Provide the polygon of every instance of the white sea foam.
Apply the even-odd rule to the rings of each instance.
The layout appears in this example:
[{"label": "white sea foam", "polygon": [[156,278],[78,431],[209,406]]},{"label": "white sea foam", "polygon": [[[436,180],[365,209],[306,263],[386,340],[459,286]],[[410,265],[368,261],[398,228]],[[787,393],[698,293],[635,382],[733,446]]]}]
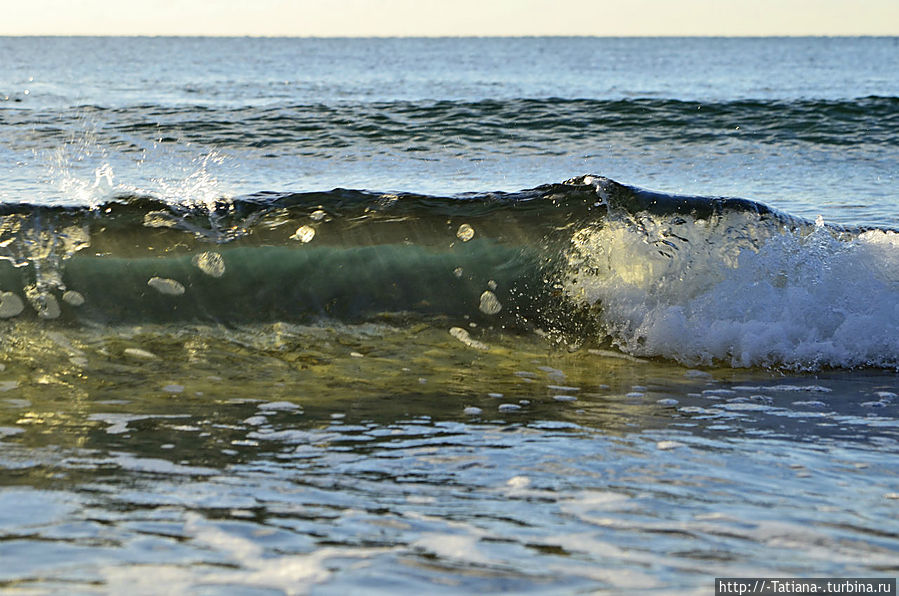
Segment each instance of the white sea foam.
[{"label": "white sea foam", "polygon": [[827,366],[847,367],[868,366],[899,367],[899,234],[880,230],[853,235],[828,229],[822,222],[789,230],[781,223],[750,212],[725,212],[705,220],[684,216],[629,215],[610,211],[609,220],[601,227],[583,229],[574,235],[569,256],[570,272],[565,290],[576,300],[598,305],[601,322],[616,344],[630,355],[670,357],[688,365],[707,365],[717,362],[741,367],[766,366],[811,370]]}]

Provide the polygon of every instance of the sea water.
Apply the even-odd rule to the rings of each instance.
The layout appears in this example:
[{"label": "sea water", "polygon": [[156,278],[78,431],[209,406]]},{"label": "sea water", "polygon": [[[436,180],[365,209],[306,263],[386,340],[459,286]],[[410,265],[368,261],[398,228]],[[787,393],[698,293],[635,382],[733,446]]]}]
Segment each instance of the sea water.
[{"label": "sea water", "polygon": [[899,567],[899,476],[895,462],[899,429],[899,212],[899,42],[894,38],[675,39],[341,39],[0,38],[0,586],[11,593],[462,593],[709,593],[714,576],[895,576]]}]

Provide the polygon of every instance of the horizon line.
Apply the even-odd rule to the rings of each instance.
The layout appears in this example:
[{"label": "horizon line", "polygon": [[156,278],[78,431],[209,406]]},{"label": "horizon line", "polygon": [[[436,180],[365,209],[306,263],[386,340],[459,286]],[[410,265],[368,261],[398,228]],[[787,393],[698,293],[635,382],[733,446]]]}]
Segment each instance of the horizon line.
[{"label": "horizon line", "polygon": [[872,33],[850,34],[843,33],[837,34],[818,33],[812,34],[786,34],[782,33],[762,34],[627,34],[610,35],[606,34],[586,35],[551,34],[514,34],[480,35],[465,34],[455,35],[278,35],[256,34],[217,34],[213,33],[185,34],[179,33],[171,34],[165,33],[155,34],[133,33],[111,34],[77,33],[35,33],[13,34],[0,32],[0,38],[180,38],[254,39],[515,39],[538,38],[612,39],[697,38],[747,39],[762,38],[899,38],[899,33],[891,34],[878,34]]}]

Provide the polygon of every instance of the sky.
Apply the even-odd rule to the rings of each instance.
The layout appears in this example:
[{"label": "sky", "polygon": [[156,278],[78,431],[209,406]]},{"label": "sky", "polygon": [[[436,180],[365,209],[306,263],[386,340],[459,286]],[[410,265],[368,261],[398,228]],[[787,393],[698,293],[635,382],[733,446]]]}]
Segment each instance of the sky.
[{"label": "sky", "polygon": [[899,35],[899,0],[0,0],[0,35],[186,35],[285,36],[390,36],[633,35]]}]

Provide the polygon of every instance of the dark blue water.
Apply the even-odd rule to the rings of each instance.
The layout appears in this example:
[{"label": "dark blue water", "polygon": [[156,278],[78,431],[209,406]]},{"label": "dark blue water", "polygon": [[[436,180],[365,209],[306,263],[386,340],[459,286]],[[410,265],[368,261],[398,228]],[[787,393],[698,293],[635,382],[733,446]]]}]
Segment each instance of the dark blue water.
[{"label": "dark blue water", "polygon": [[714,576],[895,576],[899,570],[899,478],[894,461],[899,441],[899,229],[899,40],[890,38],[676,39],[256,39],[0,38],[0,590],[46,593],[397,593],[499,591],[538,593],[710,593]]},{"label": "dark blue water", "polygon": [[256,192],[322,190],[337,186],[386,191],[447,193],[528,188],[590,172],[640,186],[699,195],[735,195],[763,200],[793,213],[847,223],[897,223],[891,192],[895,186],[898,45],[895,38],[675,39],[397,39],[385,40],[9,38],[0,41],[3,159],[8,165],[0,190],[2,201],[84,203],[137,189],[179,201]]}]

